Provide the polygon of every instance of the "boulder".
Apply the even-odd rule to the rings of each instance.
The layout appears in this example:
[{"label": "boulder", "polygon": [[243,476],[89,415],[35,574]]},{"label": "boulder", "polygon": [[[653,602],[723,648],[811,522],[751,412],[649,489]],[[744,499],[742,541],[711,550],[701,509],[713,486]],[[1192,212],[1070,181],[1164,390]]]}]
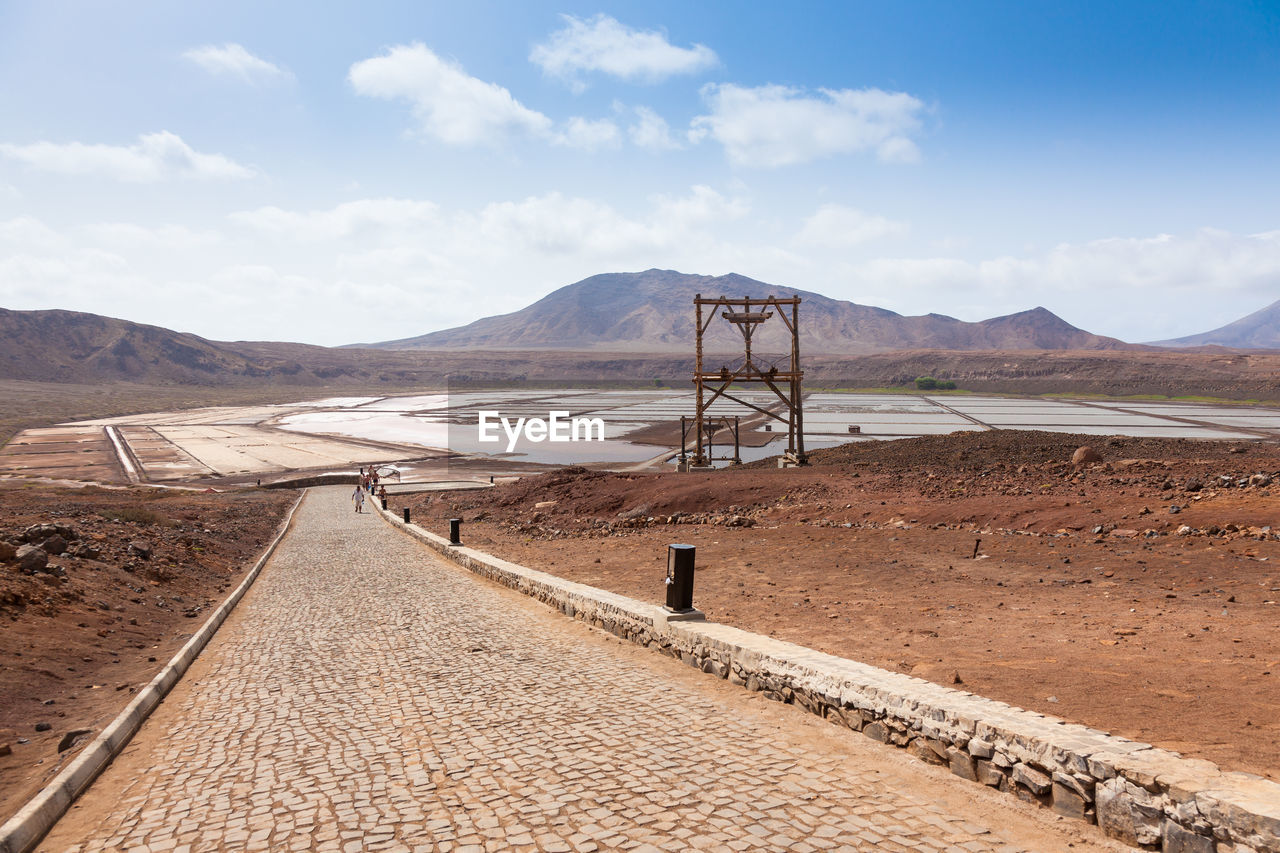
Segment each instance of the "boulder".
[{"label": "boulder", "polygon": [[70,548],[68,553],[72,556],[83,559],[96,560],[101,556],[101,549],[96,545],[90,542],[83,541],[77,543]]},{"label": "boulder", "polygon": [[17,548],[8,541],[0,540],[0,562],[7,562],[16,559]]},{"label": "boulder", "polygon": [[67,541],[59,534],[55,534],[44,540],[40,545],[43,550],[50,555],[59,555],[64,553],[67,549]]},{"label": "boulder", "polygon": [[23,545],[16,550],[16,557],[19,568],[23,573],[32,574],[45,570],[48,563],[48,553],[39,547],[28,543]]},{"label": "boulder", "polygon": [[128,548],[128,554],[136,556],[143,560],[149,560],[153,551],[153,546],[149,541],[140,539],[129,541]]},{"label": "boulder", "polygon": [[73,747],[81,740],[92,732],[88,729],[75,729],[64,734],[59,743],[57,749],[59,753],[63,752]]},{"label": "boulder", "polygon": [[1080,446],[1073,454],[1071,461],[1073,465],[1078,466],[1100,462],[1102,461],[1102,456],[1090,446]]},{"label": "boulder", "polygon": [[77,532],[72,528],[66,525],[53,523],[42,523],[33,525],[25,529],[22,535],[23,541],[31,543],[40,543],[55,535],[60,536],[67,542],[79,538]]}]

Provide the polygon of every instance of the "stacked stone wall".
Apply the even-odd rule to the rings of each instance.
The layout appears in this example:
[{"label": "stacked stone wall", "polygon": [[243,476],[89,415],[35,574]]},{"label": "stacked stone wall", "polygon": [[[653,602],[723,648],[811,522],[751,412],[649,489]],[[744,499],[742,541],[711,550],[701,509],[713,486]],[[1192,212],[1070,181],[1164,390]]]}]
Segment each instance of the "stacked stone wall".
[{"label": "stacked stone wall", "polygon": [[960,778],[1000,790],[1064,816],[1097,824],[1105,834],[1139,848],[1175,853],[1280,853],[1280,785],[1255,775],[1222,770],[1211,762],[1186,758],[1152,746],[964,692],[720,624],[679,618],[660,607],[569,581],[449,542],[386,511],[383,517],[473,573],[522,592],[574,618],[674,658],[704,672],[804,710],[883,743],[903,748],[921,761],[947,767]]}]

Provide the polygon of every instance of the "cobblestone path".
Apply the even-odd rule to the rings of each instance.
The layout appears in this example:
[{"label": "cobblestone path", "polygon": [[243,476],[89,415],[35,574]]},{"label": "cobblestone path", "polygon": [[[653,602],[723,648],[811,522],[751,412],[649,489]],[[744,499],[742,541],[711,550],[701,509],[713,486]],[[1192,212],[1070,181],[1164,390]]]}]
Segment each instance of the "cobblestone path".
[{"label": "cobblestone path", "polygon": [[903,754],[574,622],[510,591],[488,584],[442,561],[373,514],[354,515],[345,488],[312,489],[296,514],[295,527],[214,642],[128,748],[41,845],[45,850],[640,851],[727,850],[1034,851],[1114,849],[1095,832],[953,778]]}]

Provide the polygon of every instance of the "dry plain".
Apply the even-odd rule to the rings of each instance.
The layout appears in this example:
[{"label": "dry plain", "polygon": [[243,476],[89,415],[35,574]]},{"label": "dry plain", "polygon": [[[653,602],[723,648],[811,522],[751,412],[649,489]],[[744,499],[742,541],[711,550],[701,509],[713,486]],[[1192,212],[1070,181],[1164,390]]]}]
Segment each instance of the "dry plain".
[{"label": "dry plain", "polygon": [[[928,418],[971,426],[966,432],[851,445],[816,455],[816,466],[800,471],[741,470],[689,475],[577,471],[527,479],[485,493],[395,499],[435,525],[461,514],[471,544],[541,569],[647,600],[659,600],[664,545],[684,540],[699,545],[698,604],[717,620],[943,683],[961,682],[969,690],[1277,779],[1280,764],[1280,725],[1274,713],[1280,652],[1274,630],[1280,586],[1275,486],[1237,483],[1253,474],[1280,475],[1277,411],[1244,407],[1213,414],[1159,402],[1035,403],[1060,421],[1057,434],[986,430],[1005,405],[971,398],[932,403]],[[129,479],[106,433],[109,425],[125,440],[143,478],[171,486],[250,485],[262,476],[341,470],[383,461],[413,462],[423,479],[548,470],[514,460],[445,461],[413,443],[347,435],[307,435],[274,428],[280,408],[257,399],[253,405],[197,411],[184,409],[28,433],[0,454],[11,475],[4,483],[5,538],[15,539],[25,525],[65,515],[70,493],[34,485],[33,476],[124,484]],[[68,578],[54,590],[4,601],[3,612],[28,640],[6,664],[7,672],[61,672],[59,660],[40,661],[41,638],[88,631],[111,653],[81,655],[74,675],[51,679],[31,695],[9,694],[10,738],[31,741],[5,761],[25,774],[6,773],[7,805],[75,753],[56,754],[56,734],[98,726],[165,658],[155,640],[123,642],[128,633],[84,616],[101,613],[112,622],[151,600],[137,591],[166,580],[130,580],[128,549],[94,567],[58,557]],[[1219,441],[1108,438],[1117,420],[1141,421],[1158,435],[1220,433]],[[212,599],[238,568],[230,564],[202,575],[197,560],[189,574],[193,598]],[[924,425],[890,409],[858,416],[870,430],[901,434]],[[244,536],[239,524],[201,526],[202,536],[229,549]],[[198,514],[236,513],[236,495],[203,494]],[[1099,448],[1103,462],[1077,469],[1069,465],[1071,451],[1085,441]],[[38,739],[22,729],[56,705],[57,727]],[[606,402],[667,408],[663,400],[612,391]],[[153,490],[134,488],[102,496],[128,504],[153,500]],[[115,673],[129,673],[113,702],[104,691]],[[184,517],[163,511],[155,537]],[[48,467],[42,471],[15,465],[33,453]],[[330,398],[330,410],[368,404]],[[827,412],[831,432],[844,429],[844,420]],[[95,696],[89,712],[74,711],[85,696]],[[28,745],[47,750],[34,763]]]}]

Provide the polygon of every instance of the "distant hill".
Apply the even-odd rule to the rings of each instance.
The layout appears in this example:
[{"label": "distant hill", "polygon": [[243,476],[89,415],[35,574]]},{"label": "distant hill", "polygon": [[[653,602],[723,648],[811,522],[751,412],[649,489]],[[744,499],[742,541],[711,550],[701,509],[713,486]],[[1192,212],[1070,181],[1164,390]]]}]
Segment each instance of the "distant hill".
[{"label": "distant hill", "polygon": [[1155,346],[1177,347],[1220,346],[1241,349],[1280,349],[1280,299],[1270,305],[1231,323],[1211,331],[1171,340],[1156,342]]},{"label": "distant hill", "polygon": [[[644,272],[600,274],[561,288],[517,312],[480,319],[468,325],[410,338],[360,346],[384,349],[533,350],[687,353],[694,347],[694,295],[731,297],[800,296],[801,351],[807,354],[857,354],[927,348],[954,350],[1058,350],[1126,349],[1134,346],[1075,328],[1043,307],[974,323],[938,314],[908,316],[789,287],[772,285],[735,274],[713,277],[653,269]],[[756,352],[780,354],[789,350],[788,334],[783,324],[771,320],[761,327],[753,343]],[[717,320],[708,328],[707,349],[712,352],[735,352],[741,349],[741,338],[730,324]]]},{"label": "distant hill", "polygon": [[[7,406],[26,407],[27,392],[15,386],[39,384],[42,394],[57,394],[57,384],[121,388],[126,396],[102,411],[119,414],[152,397],[127,397],[140,387],[190,387],[199,401],[204,389],[274,389],[283,401],[324,388],[361,389],[370,394],[394,393],[403,389],[493,387],[561,388],[581,383],[690,389],[694,358],[687,342],[666,352],[516,350],[331,348],[283,342],[218,342],[149,325],[71,311],[0,311],[0,435]],[[1025,343],[1040,319],[1044,330],[1094,337],[1064,324],[1047,311],[1034,311],[965,326],[1006,333],[1002,326],[1013,325],[1020,342],[999,350],[915,349],[870,354],[809,352],[803,360],[809,387],[875,387],[910,384],[921,374],[953,379],[969,390],[1016,393],[1191,394],[1246,399],[1280,400],[1280,352],[1224,353],[1137,347],[1049,350]],[[19,410],[23,424],[41,420],[36,410]],[[801,319],[814,314],[814,298],[801,303]],[[69,411],[87,418],[95,408],[86,403]]]},{"label": "distant hill", "polygon": [[416,381],[423,378],[415,369],[418,359],[395,353],[368,353],[289,343],[213,342],[192,334],[93,314],[61,310],[14,311],[0,308],[0,378],[55,383],[131,382],[165,385],[319,385],[336,380]]},{"label": "distant hill", "polygon": [[261,368],[245,358],[197,336],[92,314],[60,310],[20,311],[0,309],[0,373],[9,378],[59,382],[92,382],[106,378],[129,381],[192,382],[198,384],[226,374],[251,374]]}]

